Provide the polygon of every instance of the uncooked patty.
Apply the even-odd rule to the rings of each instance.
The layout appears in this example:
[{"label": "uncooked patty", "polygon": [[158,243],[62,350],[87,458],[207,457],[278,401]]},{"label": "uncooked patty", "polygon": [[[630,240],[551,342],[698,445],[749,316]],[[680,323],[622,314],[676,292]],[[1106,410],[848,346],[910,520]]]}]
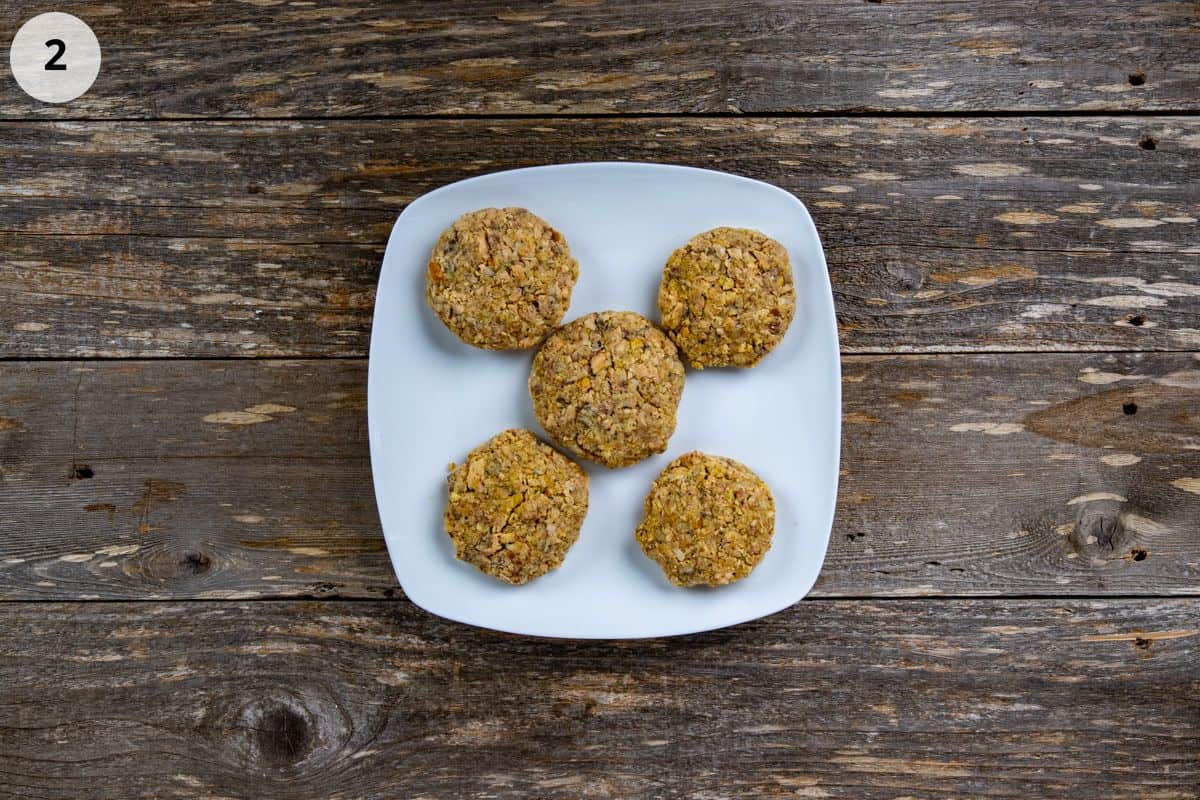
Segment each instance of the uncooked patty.
[{"label": "uncooked patty", "polygon": [[456,556],[488,574],[512,584],[523,584],[560,566],[579,533],[588,507],[588,476],[576,463],[540,441],[528,430],[508,429],[472,451],[464,464],[450,466],[448,502],[443,526],[455,545]]},{"label": "uncooked patty", "polygon": [[644,516],[636,531],[636,537],[644,552],[661,566],[667,578],[677,586],[719,586],[744,578],[759,564],[770,547],[774,529],[774,503],[769,488],[753,471],[735,460],[694,451],[681,456],[666,467],[653,483],[644,503]]},{"label": "uncooked patty", "polygon": [[637,313],[606,311],[587,315],[552,333],[535,357],[528,385],[537,419],[553,440],[571,452],[610,467],[627,466],[664,450],[676,426],[676,413],[683,389],[684,367],[672,342],[648,320]]},{"label": "uncooked patty", "polygon": [[787,251],[780,243],[754,230],[720,227],[698,235],[672,254],[665,265],[658,301],[664,327],[694,368],[729,366],[750,367],[756,364],[781,341],[795,313],[795,289]]},{"label": "uncooked patty", "polygon": [[568,308],[572,289],[578,277],[578,265],[562,235],[537,216],[522,208],[488,208],[463,215],[442,233],[433,250],[427,269],[427,302],[446,326],[464,342],[493,351],[534,347],[560,321]]}]

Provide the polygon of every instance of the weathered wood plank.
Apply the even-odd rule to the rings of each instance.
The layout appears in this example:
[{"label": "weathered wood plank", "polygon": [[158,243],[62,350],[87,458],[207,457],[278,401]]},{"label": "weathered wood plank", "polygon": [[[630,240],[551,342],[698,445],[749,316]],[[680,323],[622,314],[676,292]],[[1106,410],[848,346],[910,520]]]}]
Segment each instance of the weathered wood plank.
[{"label": "weathered wood plank", "polygon": [[883,602],[809,601],[758,623],[682,639],[618,643],[550,642],[492,634],[437,620],[408,603],[7,604],[0,607],[0,680],[6,689],[0,711],[0,796],[55,798],[298,798],[302,797],[615,798],[810,797],[890,800],[900,797],[1191,799],[1200,780],[1200,614],[1194,601],[1013,601]]},{"label": "weathered wood plank", "polygon": [[[0,83],[0,114],[10,118],[226,116],[310,117],[343,115],[901,110],[1195,109],[1199,48],[1194,5],[1186,1],[1134,5],[1114,0],[1029,2],[1006,0],[949,7],[935,0],[900,3],[848,0],[796,3],[777,0],[733,4],[711,0],[682,3],[593,2],[537,3],[488,2],[398,3],[364,0],[321,7],[225,1],[166,5],[145,0],[85,0],[71,4],[71,11],[93,25],[103,49],[103,70],[87,95],[58,107],[29,99],[11,82]],[[6,9],[12,28],[45,7],[30,0],[18,0]]]},{"label": "weathered wood plank", "polygon": [[36,123],[0,125],[0,297],[0,356],[364,355],[378,267],[391,224],[406,202],[439,185],[486,171],[570,160],[639,159],[721,168],[776,183],[802,197],[814,214],[828,253],[845,351],[1124,349],[1200,349],[1200,242],[1200,119],[1158,118],[619,120],[228,123]]},{"label": "weathered wood plank", "polygon": [[[392,597],[398,593],[378,527],[368,461],[365,410],[366,364],[361,360],[230,361],[14,362],[0,364],[0,599],[117,599],[317,596]],[[814,594],[826,597],[917,595],[1200,595],[1200,362],[1195,355],[1027,355],[847,357],[844,361],[845,431],[840,496],[831,548]]]}]

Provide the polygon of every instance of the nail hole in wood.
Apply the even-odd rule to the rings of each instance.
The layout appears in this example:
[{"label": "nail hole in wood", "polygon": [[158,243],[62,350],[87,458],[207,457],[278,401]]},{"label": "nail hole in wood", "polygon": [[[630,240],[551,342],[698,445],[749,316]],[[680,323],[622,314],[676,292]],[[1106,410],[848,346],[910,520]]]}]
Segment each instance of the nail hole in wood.
[{"label": "nail hole in wood", "polygon": [[260,185],[255,184],[251,184],[246,186],[246,191],[251,194],[263,194],[266,190]]},{"label": "nail hole in wood", "polygon": [[1128,319],[1130,325],[1138,327],[1142,326],[1146,321],[1144,316],[1139,314],[1133,316]]},{"label": "nail hole in wood", "polygon": [[1157,144],[1157,140],[1148,135],[1145,135],[1140,138],[1138,142],[1138,147],[1144,150],[1152,151],[1156,149]]},{"label": "nail hole in wood", "polygon": [[94,472],[90,466],[86,465],[79,465],[74,468],[73,476],[77,479],[90,479],[94,477]]},{"label": "nail hole in wood", "polygon": [[1145,85],[1146,78],[1145,74],[1139,70],[1138,72],[1132,73],[1128,75],[1128,81],[1130,85],[1137,86]]},{"label": "nail hole in wood", "polygon": [[1122,410],[1125,415],[1132,415],[1136,414],[1138,410],[1138,405],[1134,402],[1130,401],[1126,402],[1122,405]]},{"label": "nail hole in wood", "polygon": [[1142,561],[1146,559],[1148,555],[1147,551],[1141,548],[1136,548],[1131,551],[1131,556],[1134,561]]},{"label": "nail hole in wood", "polygon": [[1142,649],[1149,649],[1152,644],[1152,640],[1144,638],[1138,637],[1134,639],[1134,643],[1135,647]]}]

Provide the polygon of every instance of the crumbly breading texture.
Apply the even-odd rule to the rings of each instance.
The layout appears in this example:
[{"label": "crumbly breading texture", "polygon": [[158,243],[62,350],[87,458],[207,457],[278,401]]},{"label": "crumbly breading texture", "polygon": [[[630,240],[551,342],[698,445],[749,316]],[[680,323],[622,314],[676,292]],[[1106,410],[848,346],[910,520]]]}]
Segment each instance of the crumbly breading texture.
[{"label": "crumbly breading texture", "polygon": [[504,431],[471,452],[463,465],[450,465],[449,498],[444,517],[444,528],[454,543],[458,558],[509,584],[523,584],[561,565],[569,548],[576,541],[588,507],[588,476],[578,465],[539,440],[529,430],[513,429]]},{"label": "crumbly breading texture", "polygon": [[566,312],[579,269],[563,236],[539,217],[522,208],[488,208],[463,215],[442,233],[434,248],[427,269],[426,300],[445,325],[463,341],[477,347],[494,350],[522,349],[534,346],[559,323]]},{"label": "crumbly breading texture", "polygon": [[608,311],[586,315],[552,333],[535,356],[528,385],[537,420],[556,443],[575,454],[611,467],[627,466],[664,450],[676,426],[676,414],[684,383],[684,367],[672,342],[648,320],[637,313]]},{"label": "crumbly breading texture", "polygon": [[795,312],[795,288],[787,250],[778,242],[755,230],[721,227],[697,235],[671,255],[665,266],[658,299],[663,326],[694,368],[728,366],[753,367],[780,342],[791,322]]},{"label": "crumbly breading texture", "polygon": [[770,547],[774,529],[775,515],[774,502],[768,486],[746,466],[734,460],[694,451],[681,456],[665,468],[655,480],[644,502],[644,515],[635,535],[644,552],[661,566],[667,578],[677,586],[721,586],[746,577],[761,561]]}]

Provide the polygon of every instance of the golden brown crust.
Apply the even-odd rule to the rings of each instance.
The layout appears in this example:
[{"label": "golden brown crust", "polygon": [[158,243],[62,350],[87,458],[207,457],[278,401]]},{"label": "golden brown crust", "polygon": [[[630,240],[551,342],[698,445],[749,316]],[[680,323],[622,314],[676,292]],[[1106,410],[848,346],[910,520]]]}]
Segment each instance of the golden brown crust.
[{"label": "golden brown crust", "polygon": [[795,289],[787,251],[780,243],[754,230],[720,227],[698,235],[673,253],[665,265],[658,301],[664,328],[694,368],[725,366],[753,367],[781,341],[795,313]]},{"label": "golden brown crust", "polygon": [[721,586],[746,577],[761,561],[770,547],[773,535],[775,514],[773,498],[767,485],[746,466],[734,460],[694,451],[681,456],[665,468],[655,480],[644,502],[644,515],[634,534],[644,552],[661,566],[667,578],[677,586]]},{"label": "golden brown crust", "polygon": [[578,536],[588,505],[588,476],[576,463],[541,442],[528,430],[508,429],[472,451],[463,465],[450,465],[448,502],[443,526],[455,545],[456,556],[488,574],[512,584],[523,584],[560,566]]},{"label": "golden brown crust", "polygon": [[538,421],[554,441],[572,453],[611,467],[627,466],[664,450],[675,428],[677,410],[684,384],[684,367],[672,342],[646,318],[633,312],[607,312],[591,313],[553,332],[535,356],[528,387]]},{"label": "golden brown crust", "polygon": [[463,215],[441,234],[428,262],[426,295],[428,303],[445,325],[463,341],[480,348],[499,350],[528,348],[537,344],[565,315],[578,274],[578,266],[561,234],[531,212],[521,208],[488,208]]}]

